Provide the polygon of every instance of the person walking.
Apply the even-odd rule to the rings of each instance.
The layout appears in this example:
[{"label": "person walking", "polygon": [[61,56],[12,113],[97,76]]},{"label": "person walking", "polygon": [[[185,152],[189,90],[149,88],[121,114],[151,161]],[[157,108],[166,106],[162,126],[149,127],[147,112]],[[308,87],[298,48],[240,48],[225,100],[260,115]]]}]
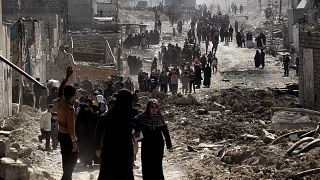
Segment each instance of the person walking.
[{"label": "person walking", "polygon": [[50,146],[51,128],[51,122],[52,114],[54,110],[54,106],[55,105],[51,104],[47,107],[49,108],[42,114],[40,121],[40,125],[41,135],[38,136],[39,141],[42,142],[43,138],[44,139],[46,140],[45,149],[46,150],[50,150]]},{"label": "person walking", "polygon": [[239,24],[237,20],[235,22],[235,27],[234,25],[235,29],[235,32],[238,33],[239,31],[238,32],[239,26]]},{"label": "person walking", "polygon": [[228,34],[229,32],[228,36],[229,34],[229,42],[232,42],[233,40],[233,34],[234,30],[232,26],[230,26],[229,30]]},{"label": "person walking", "polygon": [[171,87],[171,91],[173,95],[176,95],[178,90],[178,77],[176,72],[173,72],[171,76],[170,83]]},{"label": "person walking", "polygon": [[207,64],[204,72],[204,80],[203,85],[208,88],[210,88],[211,82],[211,75],[212,71],[210,66],[208,65],[210,64]]},{"label": "person walking", "polygon": [[75,98],[76,93],[76,89],[70,85],[66,85],[69,78],[73,73],[72,67],[68,66],[66,70],[66,76],[62,82],[59,88],[58,93],[58,100],[56,105],[56,109],[58,116],[58,128],[59,130],[58,135],[58,139],[60,143],[62,157],[63,175],[61,180],[72,180],[72,173],[77,162],[78,152],[77,139],[75,131],[75,111],[74,107],[72,103]]},{"label": "person walking", "polygon": [[182,88],[182,94],[187,94],[188,90],[189,79],[188,74],[186,71],[182,74],[181,78]]},{"label": "person walking", "polygon": [[138,111],[132,107],[133,101],[133,95],[127,90],[124,89],[119,91],[116,99],[114,107],[106,113],[102,114],[97,125],[95,141],[96,145],[96,155],[101,158],[101,163],[99,175],[98,180],[134,180],[133,171],[133,165],[134,155],[132,138],[132,134],[133,130],[136,132],[140,132],[139,123],[133,118],[138,115]]},{"label": "person walking", "polygon": [[242,14],[244,9],[242,3],[240,6],[240,14]]},{"label": "person walking", "polygon": [[258,68],[259,68],[261,60],[260,61],[261,55],[259,51],[260,50],[256,50],[256,53],[254,59],[255,63],[255,67]]},{"label": "person walking", "polygon": [[260,59],[260,61],[263,69],[265,66],[265,53],[262,48],[261,51],[260,56],[261,54]]},{"label": "person walking", "polygon": [[141,156],[142,168],[143,180],[164,180],[164,177],[162,164],[164,152],[164,145],[166,142],[166,146],[169,152],[173,152],[171,139],[167,124],[165,122],[164,118],[159,109],[159,102],[155,99],[150,99],[147,104],[147,108],[146,108],[145,112],[136,117],[137,121],[141,122],[141,128],[143,136],[141,148]]},{"label": "person walking", "polygon": [[210,44],[209,38],[207,38],[205,42],[206,50],[206,54],[208,54],[209,42]]},{"label": "person walking", "polygon": [[218,61],[218,60],[215,55],[213,55],[212,62],[212,70],[213,74],[216,74],[217,73]]},{"label": "person walking", "polygon": [[196,90],[195,85],[195,75],[193,70],[191,68],[188,77],[189,75],[189,92],[191,95],[192,92],[192,88],[194,93],[195,93],[195,88]]},{"label": "person walking", "polygon": [[55,112],[52,113],[51,124],[51,132],[52,146],[53,150],[56,150],[59,142],[58,139],[58,120],[57,113]]},{"label": "person walking", "polygon": [[78,114],[76,122],[76,130],[78,138],[79,146],[79,157],[80,159],[83,163],[86,168],[88,166],[91,167],[95,156],[95,143],[94,145],[95,129],[97,124],[98,116],[93,112],[92,105],[92,100],[88,99],[85,102],[85,104],[81,104],[79,113]]},{"label": "person walking", "polygon": [[203,81],[202,77],[201,70],[200,62],[199,65],[197,62],[194,66],[194,70],[195,74],[194,85],[195,83],[196,88],[200,89],[201,83],[202,85],[202,79]]},{"label": "person walking", "polygon": [[162,71],[159,77],[160,91],[164,93],[167,93],[168,91],[168,82],[169,80],[167,75],[165,71]]},{"label": "person walking", "polygon": [[286,56],[284,59],[283,63],[284,69],[284,76],[287,77],[289,76],[289,66],[290,60],[289,56]]}]

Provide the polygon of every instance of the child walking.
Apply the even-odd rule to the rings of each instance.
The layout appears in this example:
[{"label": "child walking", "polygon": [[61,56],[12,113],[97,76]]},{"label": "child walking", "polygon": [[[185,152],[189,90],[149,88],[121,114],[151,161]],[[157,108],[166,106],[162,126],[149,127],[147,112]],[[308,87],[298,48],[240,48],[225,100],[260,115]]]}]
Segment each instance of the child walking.
[{"label": "child walking", "polygon": [[40,127],[41,135],[38,136],[39,140],[41,143],[44,138],[46,140],[45,149],[46,150],[50,150],[50,145],[51,127],[51,122],[52,114],[51,114],[54,110],[54,106],[55,105],[51,104],[47,107],[49,108],[45,111],[40,120]]},{"label": "child walking", "polygon": [[58,122],[57,113],[55,112],[52,113],[51,124],[51,132],[52,146],[53,150],[56,150],[59,142],[58,139],[58,124],[57,120]]}]

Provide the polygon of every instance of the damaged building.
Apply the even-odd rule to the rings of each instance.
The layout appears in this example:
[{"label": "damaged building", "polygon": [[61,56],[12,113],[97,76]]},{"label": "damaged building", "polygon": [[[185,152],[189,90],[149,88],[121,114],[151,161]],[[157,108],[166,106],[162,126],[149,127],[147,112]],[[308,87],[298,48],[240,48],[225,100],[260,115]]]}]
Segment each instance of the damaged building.
[{"label": "damaged building", "polygon": [[319,30],[313,29],[305,30],[300,31],[299,45],[300,51],[300,69],[299,82],[300,98],[300,102],[304,107],[317,110],[320,110],[320,35]]},{"label": "damaged building", "polygon": [[[12,113],[12,99],[10,98],[12,93],[12,71],[10,67],[4,63],[5,62],[0,61],[0,111],[0,118],[3,118],[11,115]],[[0,55],[8,60],[10,60],[10,30],[8,26],[3,24],[2,19],[2,14],[0,11]],[[0,3],[0,9],[1,7],[1,1]]]}]

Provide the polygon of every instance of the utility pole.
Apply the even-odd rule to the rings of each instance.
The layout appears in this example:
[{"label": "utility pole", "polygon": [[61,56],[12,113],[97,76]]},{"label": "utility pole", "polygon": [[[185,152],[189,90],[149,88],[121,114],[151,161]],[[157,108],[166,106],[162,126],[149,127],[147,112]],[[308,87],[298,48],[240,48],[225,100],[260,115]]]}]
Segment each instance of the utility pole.
[{"label": "utility pole", "polygon": [[261,0],[259,0],[260,11],[260,15],[262,11],[262,5]]},{"label": "utility pole", "polygon": [[282,14],[282,4],[283,0],[280,0],[280,4],[279,15],[279,21],[280,21]]},{"label": "utility pole", "polygon": [[227,0],[225,0],[226,10],[228,13],[228,4]]}]

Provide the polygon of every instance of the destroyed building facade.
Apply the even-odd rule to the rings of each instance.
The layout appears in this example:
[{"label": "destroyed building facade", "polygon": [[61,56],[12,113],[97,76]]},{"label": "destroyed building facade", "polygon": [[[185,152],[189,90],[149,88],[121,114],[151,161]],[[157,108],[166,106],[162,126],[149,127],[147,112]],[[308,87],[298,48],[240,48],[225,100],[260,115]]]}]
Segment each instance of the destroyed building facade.
[{"label": "destroyed building facade", "polygon": [[301,30],[300,33],[299,43],[300,49],[300,57],[299,78],[300,102],[304,107],[317,110],[320,110],[320,35],[319,31],[313,30]]},{"label": "destroyed building facade", "polygon": [[[5,62],[0,61],[0,111],[0,118],[3,118],[12,115],[12,98],[11,100],[12,94],[12,71],[10,67],[4,63]],[[0,11],[0,55],[8,60],[10,60],[10,30],[8,26],[3,24],[2,19],[2,14]],[[0,3],[0,9],[1,7],[1,1]]]}]

